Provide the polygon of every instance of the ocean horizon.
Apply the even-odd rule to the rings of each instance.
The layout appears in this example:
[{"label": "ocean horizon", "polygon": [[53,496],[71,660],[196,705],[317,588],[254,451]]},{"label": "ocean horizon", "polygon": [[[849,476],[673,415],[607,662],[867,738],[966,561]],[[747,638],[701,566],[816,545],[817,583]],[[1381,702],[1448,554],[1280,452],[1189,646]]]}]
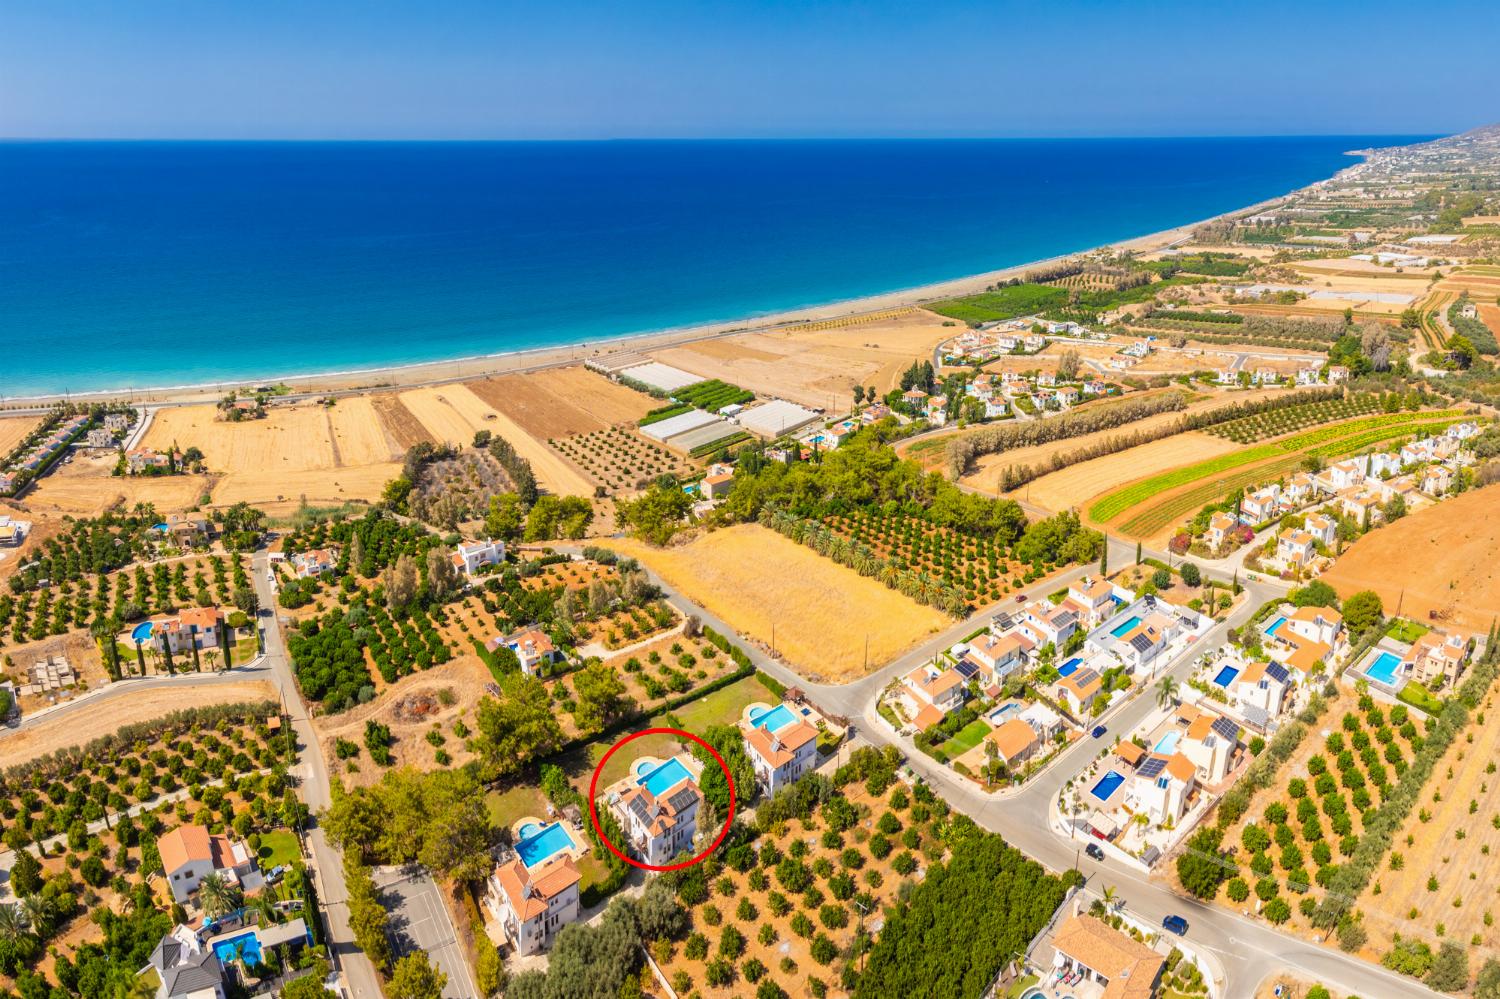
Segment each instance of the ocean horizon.
[{"label": "ocean horizon", "polygon": [[743,320],[980,274],[1183,225],[1289,192],[1355,164],[1349,150],[1421,141],[1431,136],[1300,136],[1273,138],[523,142],[0,142],[0,324],[9,351],[0,367],[0,397],[203,384],[393,366],[598,341],[666,329]]}]

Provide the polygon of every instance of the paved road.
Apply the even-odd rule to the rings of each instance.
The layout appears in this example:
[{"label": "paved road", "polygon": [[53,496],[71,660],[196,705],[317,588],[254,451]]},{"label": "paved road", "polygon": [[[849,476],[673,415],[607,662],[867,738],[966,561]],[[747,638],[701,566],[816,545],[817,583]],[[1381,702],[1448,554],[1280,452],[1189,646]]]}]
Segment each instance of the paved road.
[{"label": "paved road", "polygon": [[252,579],[262,609],[260,619],[265,637],[265,650],[263,661],[279,690],[297,740],[302,797],[313,816],[304,832],[306,846],[311,854],[320,902],[328,915],[329,945],[338,970],[355,999],[380,999],[382,993],[374,964],[355,946],[348,920],[347,891],[340,852],[329,843],[323,830],[317,825],[316,812],[330,804],[330,779],[311,721],[301,698],[274,611],[275,599],[267,578],[268,556],[262,551],[252,558]]},{"label": "paved road", "polygon": [[[1094,862],[1082,855],[1083,840],[1064,837],[1048,824],[1049,805],[1067,782],[1088,766],[1103,746],[1086,738],[1062,754],[1044,773],[1019,793],[993,797],[906,744],[908,763],[958,809],[1056,872],[1078,866],[1096,892],[1105,884],[1115,888],[1133,914],[1154,925],[1169,913],[1182,915],[1191,923],[1187,942],[1201,949],[1220,967],[1219,980],[1228,999],[1253,996],[1257,984],[1268,975],[1286,970],[1366,998],[1436,996],[1419,982],[1328,948],[1298,940],[1257,921],[1176,893],[1169,886],[1117,861]],[[821,709],[854,720],[862,739],[878,744],[895,741],[874,709],[879,693],[890,681],[986,624],[998,610],[1021,606],[1014,598],[984,609],[863,679],[845,685],[811,684],[757,648],[746,647],[755,665],[788,685],[798,685]],[[1243,624],[1263,603],[1286,592],[1287,586],[1278,580],[1240,578],[1247,598],[1225,619],[1156,672],[1185,680],[1199,651],[1223,644],[1229,629]],[[1129,732],[1157,707],[1149,684],[1142,683],[1135,696],[1110,711],[1104,719],[1115,734]],[[681,610],[698,615],[704,623],[731,637],[737,632],[653,574],[652,579]],[[1025,591],[1028,599],[1038,598],[1095,570],[1091,564],[1053,576]],[[1110,543],[1110,565],[1123,566],[1134,562],[1135,545],[1113,538]],[[1227,583],[1237,567],[1232,558],[1219,564],[1199,561],[1207,576]],[[1147,550],[1144,555],[1165,560],[1166,554]]]},{"label": "paved road", "polygon": [[395,868],[379,871],[374,878],[381,891],[381,899],[391,916],[387,932],[395,958],[399,958],[415,951],[426,952],[435,967],[448,977],[442,993],[443,999],[477,999],[479,994],[453,925],[441,897],[441,889],[427,873],[419,868]]}]

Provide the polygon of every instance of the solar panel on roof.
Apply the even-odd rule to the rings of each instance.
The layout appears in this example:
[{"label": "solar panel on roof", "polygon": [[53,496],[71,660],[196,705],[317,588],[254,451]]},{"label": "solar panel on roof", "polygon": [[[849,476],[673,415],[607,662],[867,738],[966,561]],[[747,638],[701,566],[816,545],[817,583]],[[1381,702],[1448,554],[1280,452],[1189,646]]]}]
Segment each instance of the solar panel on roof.
[{"label": "solar panel on roof", "polygon": [[1153,756],[1146,759],[1140,766],[1137,771],[1139,776],[1147,778],[1153,778],[1165,771],[1166,764],[1166,760],[1162,758]]},{"label": "solar panel on roof", "polygon": [[692,804],[696,797],[695,791],[688,787],[684,787],[671,795],[667,802],[674,812],[680,812],[684,810]]},{"label": "solar panel on roof", "polygon": [[1289,673],[1281,663],[1271,662],[1267,666],[1265,670],[1266,674],[1283,683],[1289,682]]},{"label": "solar panel on roof", "polygon": [[1078,670],[1073,674],[1072,678],[1075,684],[1081,688],[1098,678],[1099,674],[1091,668],[1083,668]]},{"label": "solar panel on roof", "polygon": [[1149,651],[1153,644],[1147,636],[1143,634],[1139,634],[1132,638],[1130,643],[1131,647],[1138,651],[1143,653]]},{"label": "solar panel on roof", "polygon": [[954,668],[965,680],[973,679],[979,672],[978,666],[969,660],[965,659],[959,661]]},{"label": "solar panel on roof", "polygon": [[648,820],[648,813],[644,802],[641,796],[637,796],[630,801],[628,808],[640,821],[644,822]]},{"label": "solar panel on roof", "polygon": [[1220,717],[1214,720],[1211,727],[1213,731],[1224,737],[1226,739],[1232,741],[1236,739],[1238,735],[1238,726],[1233,722],[1227,718]]}]

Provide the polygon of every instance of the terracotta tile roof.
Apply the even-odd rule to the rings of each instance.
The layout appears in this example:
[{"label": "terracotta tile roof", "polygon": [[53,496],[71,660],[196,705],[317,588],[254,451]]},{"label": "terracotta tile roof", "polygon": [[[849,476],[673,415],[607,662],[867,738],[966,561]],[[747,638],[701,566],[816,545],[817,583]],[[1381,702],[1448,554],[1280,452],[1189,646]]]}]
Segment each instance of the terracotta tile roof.
[{"label": "terracotta tile roof", "polygon": [[170,873],[189,863],[204,862],[210,863],[216,871],[235,867],[233,843],[226,836],[210,834],[205,827],[196,825],[183,825],[164,834],[158,839],[158,852],[162,860],[164,870]]},{"label": "terracotta tile roof", "polygon": [[1190,760],[1180,753],[1174,753],[1168,758],[1167,770],[1170,775],[1179,780],[1186,782],[1192,780],[1196,773],[1196,769]]},{"label": "terracotta tile roof", "polygon": [[1145,750],[1131,741],[1121,741],[1116,747],[1115,752],[1124,762],[1133,767],[1137,765],[1145,755]]},{"label": "terracotta tile roof", "polygon": [[942,721],[945,716],[942,712],[932,705],[924,705],[913,720],[916,727],[920,730],[924,730]]},{"label": "terracotta tile roof", "polygon": [[1200,742],[1212,732],[1213,717],[1205,714],[1200,714],[1187,729],[1187,737]]},{"label": "terracotta tile roof", "polygon": [[1104,999],[1148,999],[1166,961],[1160,954],[1129,936],[1113,929],[1095,917],[1073,915],[1064,920],[1054,934],[1053,945],[1055,949],[1107,978],[1109,982],[1103,993]]},{"label": "terracotta tile roof", "polygon": [[548,901],[580,881],[582,876],[571,855],[564,853],[530,871],[517,859],[498,867],[495,873],[496,880],[506,895],[512,909],[523,923],[547,912]]},{"label": "terracotta tile roof", "polygon": [[746,737],[746,741],[765,762],[774,768],[778,768],[791,761],[799,750],[817,738],[817,730],[805,721],[799,720],[773,733],[761,728],[751,728]]},{"label": "terracotta tile roof", "polygon": [[994,743],[1001,757],[1008,761],[1014,760],[1026,752],[1036,741],[1035,734],[1030,725],[1018,718],[1013,718],[988,734],[986,738]]},{"label": "terracotta tile roof", "polygon": [[1342,616],[1340,612],[1331,608],[1318,606],[1307,606],[1298,608],[1291,616],[1291,620],[1302,622],[1318,623],[1320,621],[1327,623],[1342,623]]},{"label": "terracotta tile roof", "polygon": [[[1331,652],[1330,646],[1315,641],[1305,640],[1298,640],[1294,651],[1286,658],[1285,663],[1304,672],[1309,672],[1314,664],[1320,660],[1325,660],[1327,655]],[[1296,636],[1288,635],[1289,641]]]}]

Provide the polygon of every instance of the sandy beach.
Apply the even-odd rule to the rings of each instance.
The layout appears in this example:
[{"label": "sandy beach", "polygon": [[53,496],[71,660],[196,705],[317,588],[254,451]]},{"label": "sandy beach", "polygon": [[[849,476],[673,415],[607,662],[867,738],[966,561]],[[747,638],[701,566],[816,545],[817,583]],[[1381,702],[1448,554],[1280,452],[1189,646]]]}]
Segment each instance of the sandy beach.
[{"label": "sandy beach", "polygon": [[596,356],[622,350],[649,351],[738,335],[792,329],[801,324],[913,306],[955,296],[978,293],[998,282],[1017,277],[1038,266],[1099,250],[1147,252],[1162,250],[1186,239],[1194,229],[1208,222],[1260,210],[1284,200],[1283,195],[1189,224],[1070,253],[938,283],[747,319],[622,336],[593,342],[360,370],[280,375],[258,379],[139,389],[126,387],[92,392],[15,397],[5,401],[0,411],[24,411],[68,398],[75,400],[122,400],[159,405],[193,403],[219,398],[232,389],[279,382],[291,388],[293,396],[342,395],[386,388],[431,386],[577,363]]}]

